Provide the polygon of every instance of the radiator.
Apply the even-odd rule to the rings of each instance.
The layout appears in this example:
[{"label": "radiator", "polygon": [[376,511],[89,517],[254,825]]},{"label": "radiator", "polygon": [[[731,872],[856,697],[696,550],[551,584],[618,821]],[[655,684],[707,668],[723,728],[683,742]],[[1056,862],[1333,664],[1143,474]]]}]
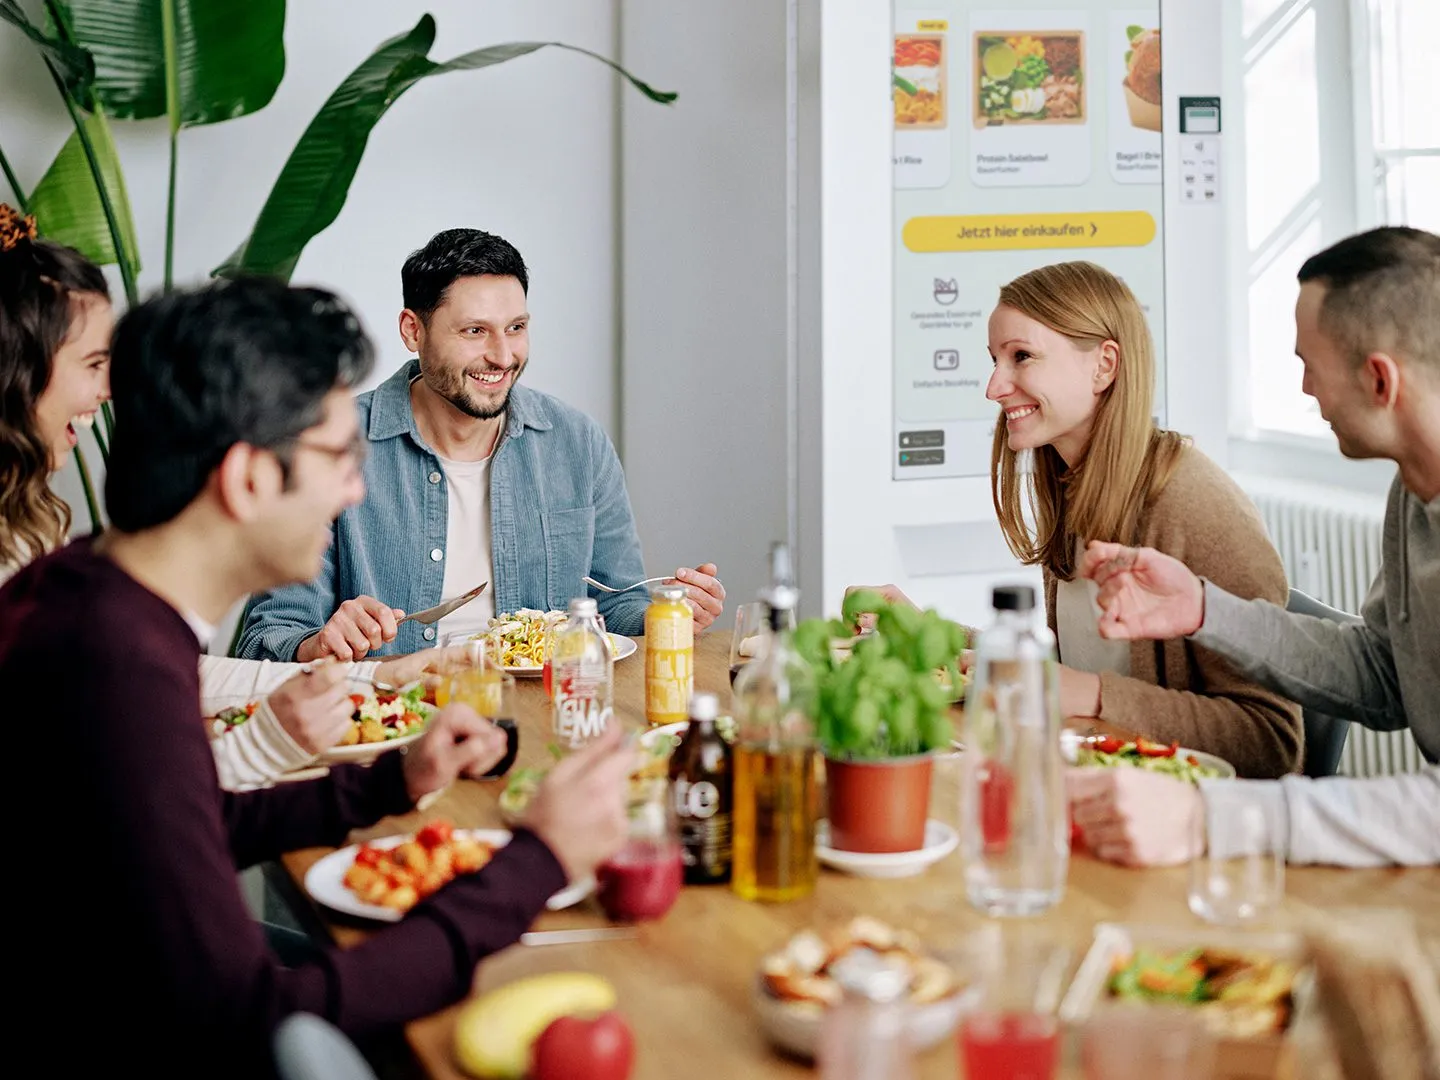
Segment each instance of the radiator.
[{"label": "radiator", "polygon": [[[1356,614],[1380,568],[1383,503],[1323,495],[1250,489],[1250,493],[1283,560],[1290,585],[1335,608]],[[1410,732],[1375,732],[1352,723],[1339,771],[1352,776],[1388,775],[1419,770],[1424,761]]]}]

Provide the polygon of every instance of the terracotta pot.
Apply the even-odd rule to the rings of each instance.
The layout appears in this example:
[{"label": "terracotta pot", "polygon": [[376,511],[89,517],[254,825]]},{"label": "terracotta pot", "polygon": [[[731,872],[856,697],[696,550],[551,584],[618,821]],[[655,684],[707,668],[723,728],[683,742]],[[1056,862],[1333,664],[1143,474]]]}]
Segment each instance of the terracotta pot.
[{"label": "terracotta pot", "polygon": [[874,853],[914,851],[923,847],[931,785],[933,761],[929,753],[874,761],[847,762],[826,758],[826,772],[830,845],[837,850]]}]

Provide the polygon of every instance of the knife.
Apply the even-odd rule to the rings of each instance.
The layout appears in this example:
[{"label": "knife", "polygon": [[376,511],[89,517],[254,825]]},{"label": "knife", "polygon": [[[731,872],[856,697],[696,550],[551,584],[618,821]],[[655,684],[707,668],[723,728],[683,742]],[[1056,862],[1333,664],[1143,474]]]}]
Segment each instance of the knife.
[{"label": "knife", "polygon": [[411,621],[416,621],[424,625],[432,625],[470,602],[482,594],[488,586],[488,581],[457,597],[446,601],[434,607],[405,615],[396,625]]},{"label": "knife", "polygon": [[617,939],[633,938],[637,934],[635,927],[615,927],[583,928],[564,930],[526,932],[521,935],[520,941],[522,945],[537,946]]}]

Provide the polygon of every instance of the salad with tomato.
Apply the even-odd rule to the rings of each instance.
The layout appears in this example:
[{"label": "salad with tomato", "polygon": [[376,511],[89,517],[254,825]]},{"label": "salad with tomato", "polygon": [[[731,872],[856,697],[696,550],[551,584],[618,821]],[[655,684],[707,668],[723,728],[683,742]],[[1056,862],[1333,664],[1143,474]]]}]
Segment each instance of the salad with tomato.
[{"label": "salad with tomato", "polygon": [[1185,750],[1176,743],[1163,744],[1150,741],[1142,737],[1132,742],[1110,737],[1106,737],[1080,745],[1075,763],[1084,766],[1100,766],[1105,767],[1128,766],[1172,776],[1193,783],[1203,779],[1220,778],[1223,774],[1221,770],[1201,762],[1194,753]]},{"label": "salad with tomato", "polygon": [[[371,690],[364,693],[355,692],[349,695],[353,708],[351,727],[337,745],[343,746],[379,743],[416,734],[423,730],[436,709],[433,702],[426,700],[426,688],[420,683],[398,692]],[[214,733],[218,735],[247,721],[254,715],[258,702],[222,709],[213,716]]]}]

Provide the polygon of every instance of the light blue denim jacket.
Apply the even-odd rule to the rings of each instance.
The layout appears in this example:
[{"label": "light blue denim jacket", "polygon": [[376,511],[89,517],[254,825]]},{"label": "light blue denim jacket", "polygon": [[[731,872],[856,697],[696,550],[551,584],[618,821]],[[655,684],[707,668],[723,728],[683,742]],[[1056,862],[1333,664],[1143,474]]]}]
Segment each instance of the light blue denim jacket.
[{"label": "light blue denim jacket", "polygon": [[[622,468],[609,438],[596,421],[547,394],[516,385],[510,397],[505,431],[493,454],[490,470],[494,610],[565,608],[572,597],[595,595],[611,632],[641,635],[647,598],[642,590],[621,594],[601,593],[580,581],[583,574],[617,587],[646,577]],[[448,503],[445,476],[438,456],[420,437],[411,407],[409,385],[420,369],[414,359],[376,389],[357,397],[360,425],[370,441],[364,501],[340,514],[320,574],[311,583],[288,586],[254,598],[247,609],[236,655],[254,659],[291,660],[303,640],[320,629],[344,600],[363,594],[407,611],[420,611],[442,602]],[[436,644],[435,629],[410,622],[379,654],[410,653]]]}]

